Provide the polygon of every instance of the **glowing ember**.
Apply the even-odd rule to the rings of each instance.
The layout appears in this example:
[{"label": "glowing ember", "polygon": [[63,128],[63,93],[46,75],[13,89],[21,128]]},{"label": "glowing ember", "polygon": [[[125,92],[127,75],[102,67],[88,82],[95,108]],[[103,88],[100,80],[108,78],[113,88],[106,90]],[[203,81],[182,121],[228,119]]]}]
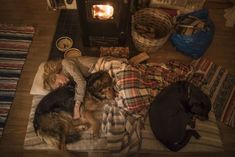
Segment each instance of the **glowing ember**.
[{"label": "glowing ember", "polygon": [[101,20],[113,19],[111,18],[113,18],[114,10],[113,6],[109,5],[93,5],[92,8],[92,12],[93,18],[97,18]]}]

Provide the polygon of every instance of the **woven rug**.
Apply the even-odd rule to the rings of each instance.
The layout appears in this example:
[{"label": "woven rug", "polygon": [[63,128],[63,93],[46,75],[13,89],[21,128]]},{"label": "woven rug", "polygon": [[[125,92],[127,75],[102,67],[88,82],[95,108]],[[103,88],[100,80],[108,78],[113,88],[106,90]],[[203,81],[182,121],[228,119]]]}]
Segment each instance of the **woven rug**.
[{"label": "woven rug", "polygon": [[202,58],[197,60],[193,63],[193,67],[194,66],[196,71],[204,75],[203,76],[203,77],[205,84],[201,86],[203,91],[208,94],[211,99],[213,106],[216,118],[223,123],[229,126],[234,128],[235,126],[235,76],[231,74],[228,70],[221,66],[216,64],[208,59],[206,58]]},{"label": "woven rug", "polygon": [[0,24],[0,139],[2,136],[3,132],[11,105],[14,99],[15,94],[17,85],[17,83],[20,77],[21,71],[25,62],[32,39],[35,31],[34,27],[30,26],[17,26],[4,24]]}]

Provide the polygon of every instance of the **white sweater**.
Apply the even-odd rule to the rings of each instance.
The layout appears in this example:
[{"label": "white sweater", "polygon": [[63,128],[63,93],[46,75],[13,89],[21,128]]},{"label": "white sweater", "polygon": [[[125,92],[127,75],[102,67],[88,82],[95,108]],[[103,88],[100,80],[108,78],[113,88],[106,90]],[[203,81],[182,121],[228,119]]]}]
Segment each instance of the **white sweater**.
[{"label": "white sweater", "polygon": [[96,62],[97,62],[98,58],[96,57],[81,56],[79,57],[69,59],[71,58],[69,58],[63,59],[62,64],[62,69],[65,74],[69,76],[76,82],[75,93],[75,101],[78,101],[83,102],[84,96],[85,96],[86,86],[86,82],[84,77],[87,77],[90,73],[90,71]]}]

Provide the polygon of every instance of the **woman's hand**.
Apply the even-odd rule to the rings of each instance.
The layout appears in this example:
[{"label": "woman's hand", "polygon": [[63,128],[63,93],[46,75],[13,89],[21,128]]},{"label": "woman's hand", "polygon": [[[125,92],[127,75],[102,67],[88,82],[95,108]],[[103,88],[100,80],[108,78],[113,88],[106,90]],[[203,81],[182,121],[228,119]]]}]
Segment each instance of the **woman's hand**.
[{"label": "woman's hand", "polygon": [[81,118],[80,108],[81,104],[81,102],[80,101],[76,101],[74,106],[74,110],[73,119],[77,119]]}]

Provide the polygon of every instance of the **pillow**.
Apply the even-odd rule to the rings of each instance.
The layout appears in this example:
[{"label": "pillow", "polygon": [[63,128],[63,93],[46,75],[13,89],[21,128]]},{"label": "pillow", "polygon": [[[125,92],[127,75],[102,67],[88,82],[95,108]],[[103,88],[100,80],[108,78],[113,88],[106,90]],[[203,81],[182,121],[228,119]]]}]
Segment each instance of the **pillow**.
[{"label": "pillow", "polygon": [[46,63],[42,62],[39,66],[39,67],[36,74],[34,78],[33,84],[31,88],[30,93],[32,95],[45,95],[49,93],[49,91],[43,88],[43,81],[44,65]]}]

